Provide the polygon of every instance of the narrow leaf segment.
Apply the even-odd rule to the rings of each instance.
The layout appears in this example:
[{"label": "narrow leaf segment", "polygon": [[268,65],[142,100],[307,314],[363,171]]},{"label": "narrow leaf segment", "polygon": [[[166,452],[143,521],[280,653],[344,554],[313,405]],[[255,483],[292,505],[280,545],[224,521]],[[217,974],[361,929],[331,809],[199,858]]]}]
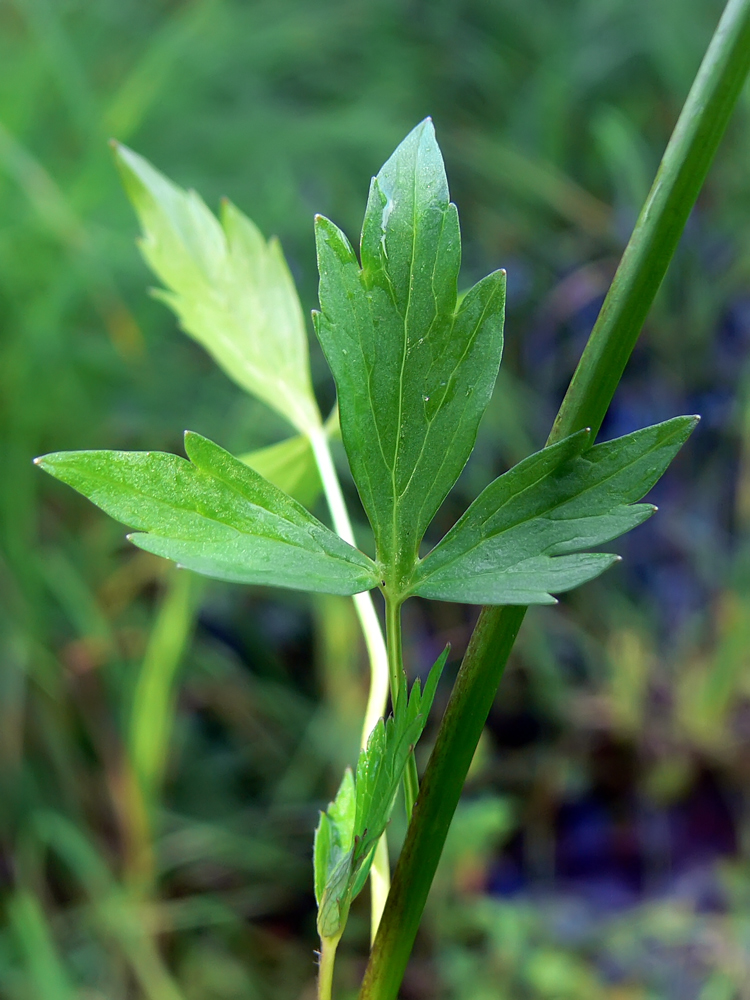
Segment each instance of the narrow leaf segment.
[{"label": "narrow leaf segment", "polygon": [[480,419],[492,393],[502,352],[505,273],[499,270],[476,284],[457,307],[457,281],[461,256],[458,216],[449,196],[443,161],[430,119],[411,131],[372,182],[361,238],[361,264],[346,237],[333,223],[319,216],[316,220],[321,312],[315,315],[316,330],[336,381],[342,433],[353,475],[374,533],[387,588],[398,588],[412,570],[423,534],[470,456]]},{"label": "narrow leaf segment", "polygon": [[650,517],[656,509],[651,504],[635,504],[654,486],[696,425],[698,417],[682,416],[585,450],[591,436],[586,429],[525,459],[486,488],[458,522],[416,568],[410,592],[427,598],[478,604],[519,605],[556,603],[552,593],[564,592],[598,576],[620,557],[584,551],[620,536]]},{"label": "narrow leaf segment", "polygon": [[156,452],[87,451],[54,453],[35,460],[44,470],[75,488],[113,517],[138,531],[128,538],[139,547],[208,576],[235,582],[269,585],[348,596],[377,586],[377,571],[371,560],[318,521],[301,505],[223,449],[200,435],[188,431],[184,439],[189,462],[175,455]]}]

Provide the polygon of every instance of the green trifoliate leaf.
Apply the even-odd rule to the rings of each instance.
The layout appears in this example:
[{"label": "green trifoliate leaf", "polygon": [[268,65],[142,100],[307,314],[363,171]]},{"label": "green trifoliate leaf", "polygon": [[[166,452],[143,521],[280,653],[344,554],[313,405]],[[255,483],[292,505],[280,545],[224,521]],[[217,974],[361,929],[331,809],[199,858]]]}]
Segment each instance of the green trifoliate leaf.
[{"label": "green trifoliate leaf", "polygon": [[364,886],[375,848],[389,821],[403,772],[410,753],[423,731],[449,651],[447,647],[433,666],[423,692],[417,679],[407,699],[406,694],[398,695],[393,715],[386,721],[380,719],[369,738],[367,746],[359,755],[355,780],[351,772],[347,770],[335,800],[321,816],[315,839],[314,856],[315,888],[318,905],[318,929],[321,937],[332,938],[340,934],[346,921],[351,903]]},{"label": "green trifoliate leaf", "polygon": [[322,484],[309,437],[305,435],[296,435],[276,444],[240,455],[240,460],[307,508],[311,508],[322,492]]},{"label": "green trifoliate leaf", "polygon": [[315,316],[316,330],[337,384],[342,435],[358,490],[375,533],[378,552],[389,587],[397,588],[412,569],[424,532],[461,471],[473,447],[478,424],[492,392],[501,357],[505,272],[494,272],[471,289],[457,308],[457,283],[461,254],[457,209],[450,202],[443,162],[431,122],[427,119],[405,139],[372,182],[361,238],[361,266],[347,238],[328,219],[316,218],[321,312]]},{"label": "green trifoliate leaf", "polygon": [[185,448],[190,462],[171,454],[151,452],[84,451],[53,453],[35,461],[48,472],[78,490],[113,517],[138,531],[129,538],[139,547],[208,576],[230,581],[275,586],[349,596],[377,585],[378,579],[373,562],[322,524],[301,505],[217,445],[193,432],[185,433]]},{"label": "green trifoliate leaf", "polygon": [[180,189],[135,152],[120,144],[114,148],[124,185],[138,215],[144,233],[140,245],[147,263],[167,288],[156,294],[174,310],[184,330],[201,344],[233,380],[274,408],[302,432],[320,426],[320,413],[312,391],[305,324],[297,293],[278,241],[266,242],[256,226],[228,201],[223,204],[220,222],[195,192]]},{"label": "green trifoliate leaf", "polygon": [[654,514],[653,505],[635,503],[653,487],[696,425],[698,418],[684,415],[587,449],[589,434],[584,430],[527,458],[488,486],[451,530],[417,567],[407,592],[434,599],[481,604],[554,604],[553,594],[566,591],[598,576],[619,558],[615,555],[585,551],[623,534]]}]

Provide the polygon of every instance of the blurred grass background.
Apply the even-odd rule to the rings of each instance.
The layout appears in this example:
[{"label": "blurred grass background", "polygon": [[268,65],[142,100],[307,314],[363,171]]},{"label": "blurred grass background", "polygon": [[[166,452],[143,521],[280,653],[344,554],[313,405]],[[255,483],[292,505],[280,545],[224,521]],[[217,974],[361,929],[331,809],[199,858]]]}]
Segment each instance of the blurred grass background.
[{"label": "blurred grass background", "polygon": [[[130,144],[180,184],[198,188],[213,208],[225,194],[284,245],[307,309],[316,301],[311,214],[322,211],[357,235],[369,178],[418,119],[433,115],[463,224],[465,285],[500,265],[509,271],[505,365],[474,456],[434,528],[445,530],[486,481],[542,443],[722,6],[714,0],[318,0],[0,0],[0,996],[15,1000],[274,1000],[313,997],[315,939],[310,857],[315,817],[355,753],[366,684],[357,627],[347,602],[201,582],[128,547],[121,527],[32,468],[31,457],[55,449],[102,447],[179,450],[187,426],[240,453],[285,436],[281,421],[232,385],[145,292],[150,278],[133,245],[136,228],[106,148],[110,136]],[[744,1000],[750,990],[750,95],[747,89],[604,429],[611,436],[681,412],[700,412],[704,422],[655,493],[662,513],[619,544],[625,563],[555,608],[530,613],[484,739],[403,991],[409,1000]],[[416,674],[449,639],[458,658],[470,634],[473,609],[414,603],[406,609],[407,656]],[[354,995],[366,947],[366,906],[355,913],[338,972],[341,997]],[[331,380],[313,346],[316,387],[324,405],[334,401]]]}]

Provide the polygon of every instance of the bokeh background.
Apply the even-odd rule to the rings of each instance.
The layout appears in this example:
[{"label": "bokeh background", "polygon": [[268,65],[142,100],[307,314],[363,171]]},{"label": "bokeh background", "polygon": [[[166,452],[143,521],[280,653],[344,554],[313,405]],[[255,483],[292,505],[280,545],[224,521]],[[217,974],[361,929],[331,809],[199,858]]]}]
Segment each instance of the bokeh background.
[{"label": "bokeh background", "polygon": [[[488,480],[542,444],[721,9],[713,0],[143,0],[0,0],[0,995],[11,1000],[292,1000],[314,996],[311,836],[317,817],[355,754],[367,680],[356,624],[347,601],[200,582],[128,547],[122,527],[31,466],[31,457],[50,450],[95,447],[180,449],[185,426],[240,452],[282,439],[289,428],[230,382],[146,292],[151,279],[134,246],[136,227],[106,147],[109,136],[130,144],[180,184],[197,188],[214,209],[225,194],[285,246],[306,310],[316,303],[312,214],[323,211],[356,237],[369,178],[416,121],[432,114],[463,223],[465,286],[500,265],[509,271],[505,364],[474,457],[434,527],[443,531]],[[474,765],[402,994],[409,1000],[741,1000],[750,996],[750,97],[746,89],[602,433],[612,436],[685,411],[703,414],[698,431],[653,494],[661,514],[617,544],[625,562],[554,607],[529,613]],[[406,654],[413,676],[423,671],[448,640],[454,674],[477,609],[412,602],[406,609]],[[367,947],[367,904],[354,911],[337,970],[340,997],[354,996]],[[332,381],[313,345],[316,387],[323,405],[333,403]]]}]

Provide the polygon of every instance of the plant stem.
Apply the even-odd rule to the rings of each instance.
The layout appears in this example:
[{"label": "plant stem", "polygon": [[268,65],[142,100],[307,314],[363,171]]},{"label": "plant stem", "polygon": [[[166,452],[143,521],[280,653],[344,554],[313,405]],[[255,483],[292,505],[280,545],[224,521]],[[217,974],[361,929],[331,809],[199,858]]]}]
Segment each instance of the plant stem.
[{"label": "plant stem", "polygon": [[[370,733],[380,717],[385,716],[389,690],[389,661],[381,627],[370,592],[354,595],[353,600],[362,630],[370,664],[370,685],[361,738],[361,746],[365,747]],[[322,428],[309,434],[311,444],[336,532],[347,542],[356,545],[352,526],[332,457],[327,432]],[[390,886],[390,867],[387,841],[384,833],[377,847],[370,872],[371,902],[371,940],[374,941]]]},{"label": "plant stem", "polygon": [[[371,667],[371,683],[363,727],[362,742],[363,746],[379,718],[385,714],[389,689],[388,657],[379,620],[370,593],[366,592],[353,596],[355,608],[360,621]],[[353,530],[332,458],[326,431],[321,429],[318,433],[310,433],[310,439],[335,530],[343,539],[352,545],[356,545]]]},{"label": "plant stem", "polygon": [[525,607],[484,608],[474,631],[437,736],[437,740],[426,769],[402,851],[396,869],[380,927],[365,974],[360,997],[366,1000],[396,997],[450,824],[489,711],[492,706],[505,665],[525,613]]},{"label": "plant stem", "polygon": [[378,842],[376,847],[370,872],[370,892],[371,910],[370,933],[370,947],[374,944],[375,939],[386,903],[391,884],[389,854],[387,837],[385,832]]},{"label": "plant stem", "polygon": [[[549,443],[583,427],[599,428],[702,184],[750,66],[750,0],[729,0],[673,133],[652,188],[550,434]],[[412,947],[429,890],[472,757],[526,609],[522,607],[488,607],[482,611],[465,656],[425,774],[362,987],[359,1000],[395,1000]]]},{"label": "plant stem", "polygon": [[655,179],[555,421],[548,444],[585,427],[599,429],[700,190],[750,68],[750,3],[746,0],[729,0],[686,100],[663,157]]},{"label": "plant stem", "polygon": [[[398,696],[407,697],[405,676],[403,666],[401,619],[401,601],[395,602],[387,594],[385,599],[386,615],[386,635],[391,697],[394,707]],[[415,758],[413,750],[409,755],[404,773],[403,783],[407,820],[411,819],[414,805],[419,789],[418,777]]]},{"label": "plant stem", "polygon": [[340,935],[334,938],[321,938],[321,946],[317,994],[318,1000],[332,1000],[332,985],[336,951],[340,939]]},{"label": "plant stem", "polygon": [[401,615],[401,605],[386,596],[385,601],[386,639],[391,697],[394,704],[398,695],[404,693],[405,682],[403,669]]}]

